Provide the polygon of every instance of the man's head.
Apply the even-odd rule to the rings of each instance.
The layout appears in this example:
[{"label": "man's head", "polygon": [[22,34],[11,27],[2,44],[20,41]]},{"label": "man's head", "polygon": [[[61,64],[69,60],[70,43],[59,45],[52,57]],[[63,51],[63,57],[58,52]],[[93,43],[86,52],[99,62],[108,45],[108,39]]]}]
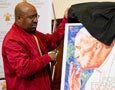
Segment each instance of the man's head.
[{"label": "man's head", "polygon": [[36,8],[34,6],[27,2],[22,2],[18,4],[17,4],[15,8],[15,21],[17,25],[21,27],[26,31],[30,33],[34,33],[36,29],[38,21],[39,16],[38,15]]},{"label": "man's head", "polygon": [[104,61],[112,49],[112,48],[114,45],[112,44],[111,46],[107,46],[99,41],[89,34],[87,30],[84,28],[82,28],[78,33],[75,38],[75,49],[76,47],[75,54],[75,59],[76,57],[81,66],[81,68],[85,69],[92,68],[96,68],[100,66]]}]

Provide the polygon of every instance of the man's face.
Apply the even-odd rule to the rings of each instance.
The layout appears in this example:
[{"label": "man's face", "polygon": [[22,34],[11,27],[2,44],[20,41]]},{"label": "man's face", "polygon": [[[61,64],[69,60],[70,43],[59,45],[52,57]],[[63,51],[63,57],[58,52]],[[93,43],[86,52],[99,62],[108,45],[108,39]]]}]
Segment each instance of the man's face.
[{"label": "man's face", "polygon": [[[90,35],[88,35],[83,32],[79,31],[76,37],[75,38],[75,49],[76,47],[75,52],[75,59],[76,57],[81,66],[81,68],[86,69],[91,68],[95,68],[100,66],[103,62],[107,56],[110,51],[109,49],[106,50],[104,45]],[[99,43],[101,44],[98,44]]]},{"label": "man's face", "polygon": [[31,8],[26,11],[28,12],[25,12],[24,16],[22,18],[22,28],[23,28],[28,32],[35,32],[37,27],[38,19],[39,17],[36,10],[33,8]]}]

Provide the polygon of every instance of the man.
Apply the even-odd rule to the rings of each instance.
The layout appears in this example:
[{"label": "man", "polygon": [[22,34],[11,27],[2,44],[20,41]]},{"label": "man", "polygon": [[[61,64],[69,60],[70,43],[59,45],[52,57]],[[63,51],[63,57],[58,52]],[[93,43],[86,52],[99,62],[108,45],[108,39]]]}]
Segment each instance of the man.
[{"label": "man", "polygon": [[[87,70],[90,69],[95,68],[95,70],[94,72],[86,83],[85,88],[84,90],[113,90],[113,87],[111,86],[115,86],[114,81],[115,83],[115,74],[113,70],[115,69],[115,63],[114,59],[115,53],[115,42],[114,40],[110,47],[101,42],[96,39],[90,35],[88,31],[84,28],[82,28],[77,34],[75,38],[75,57],[80,65],[80,66],[76,72],[74,65],[76,65],[72,62],[71,61],[70,65],[69,80],[70,90],[80,90],[81,84],[80,80],[80,76],[83,70]],[[110,86],[110,81],[111,79],[113,83],[111,83],[112,85]]]},{"label": "man", "polygon": [[65,16],[61,23],[57,28],[54,33],[50,34],[44,34],[38,31],[36,31],[39,15],[37,12],[36,8],[34,6],[27,2],[22,2],[18,4],[17,4],[15,8],[15,22],[12,26],[8,33],[6,35],[3,41],[2,50],[2,55],[3,59],[5,76],[7,88],[7,90],[51,90],[51,84],[50,75],[49,62],[55,62],[56,58],[56,53],[50,51],[54,50],[59,44],[61,40],[62,40],[64,35],[64,31],[65,23],[67,23],[67,12],[65,12]]}]

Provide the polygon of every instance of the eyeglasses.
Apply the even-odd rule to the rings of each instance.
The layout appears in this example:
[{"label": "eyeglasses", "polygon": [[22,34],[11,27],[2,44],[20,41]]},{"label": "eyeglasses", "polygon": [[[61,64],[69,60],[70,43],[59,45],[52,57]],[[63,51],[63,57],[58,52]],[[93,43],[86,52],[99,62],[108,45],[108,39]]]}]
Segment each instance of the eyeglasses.
[{"label": "eyeglasses", "polygon": [[36,15],[27,16],[26,18],[28,18],[32,20],[36,19],[35,18],[39,19],[40,15],[36,14]]}]

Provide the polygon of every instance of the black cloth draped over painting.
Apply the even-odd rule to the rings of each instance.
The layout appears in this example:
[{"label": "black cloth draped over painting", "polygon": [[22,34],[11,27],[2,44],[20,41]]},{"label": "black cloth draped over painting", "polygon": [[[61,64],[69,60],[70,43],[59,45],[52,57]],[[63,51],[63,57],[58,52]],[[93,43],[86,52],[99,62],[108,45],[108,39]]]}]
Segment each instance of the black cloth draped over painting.
[{"label": "black cloth draped over painting", "polygon": [[111,45],[111,44],[115,37],[115,2],[89,2],[85,3],[80,3],[72,5],[69,9],[68,14],[68,23],[77,23],[79,22],[83,24],[90,34],[98,40],[107,45]]}]

